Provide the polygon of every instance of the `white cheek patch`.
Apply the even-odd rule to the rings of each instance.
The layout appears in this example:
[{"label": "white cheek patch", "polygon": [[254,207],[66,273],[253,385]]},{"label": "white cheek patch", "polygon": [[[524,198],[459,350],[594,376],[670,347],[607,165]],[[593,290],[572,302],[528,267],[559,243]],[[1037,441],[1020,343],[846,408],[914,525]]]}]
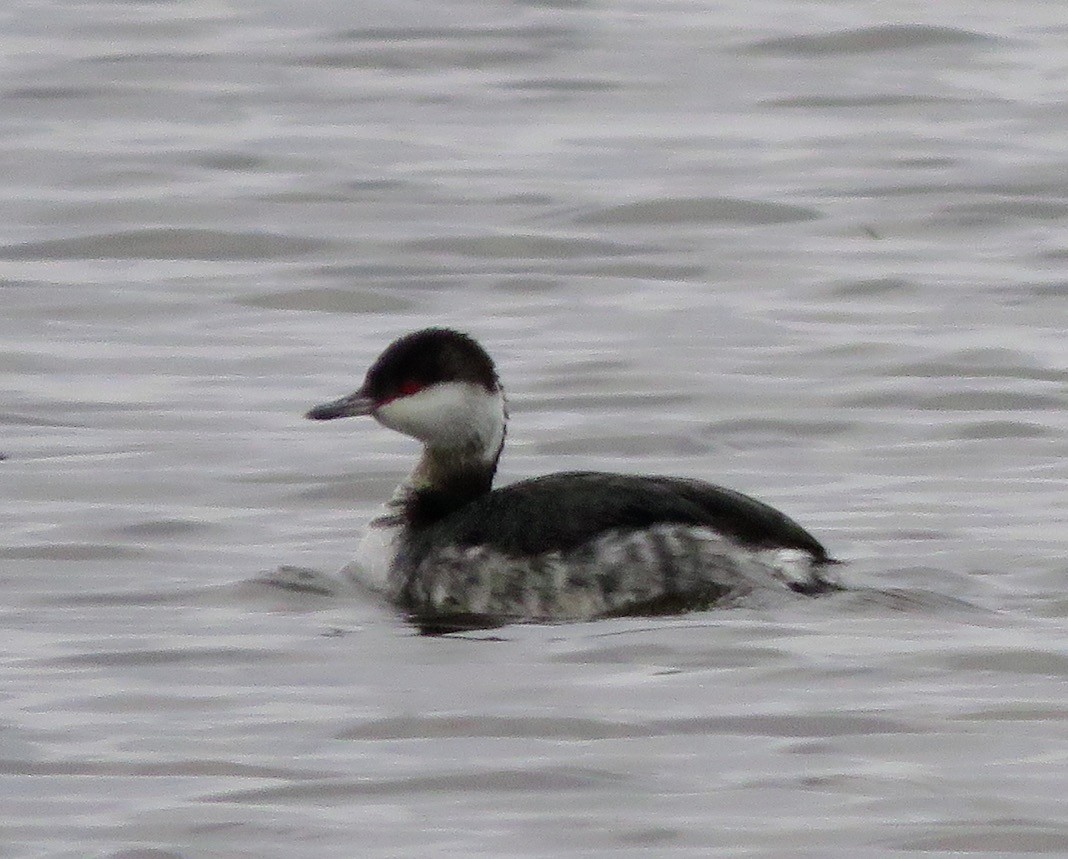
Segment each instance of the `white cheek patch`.
[{"label": "white cheek patch", "polygon": [[430,386],[416,393],[395,399],[377,408],[374,413],[375,418],[384,426],[435,446],[456,447],[475,444],[495,455],[503,440],[505,418],[503,394],[499,391],[490,393],[478,385],[464,382],[446,382]]}]

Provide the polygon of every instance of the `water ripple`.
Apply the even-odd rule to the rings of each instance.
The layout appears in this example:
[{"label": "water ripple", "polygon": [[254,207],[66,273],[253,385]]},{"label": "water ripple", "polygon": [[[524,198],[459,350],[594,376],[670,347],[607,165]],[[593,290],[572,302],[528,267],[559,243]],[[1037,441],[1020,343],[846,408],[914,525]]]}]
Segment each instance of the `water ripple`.
[{"label": "water ripple", "polygon": [[989,44],[995,41],[993,37],[980,33],[957,28],[915,24],[891,24],[878,26],[854,28],[828,33],[817,33],[768,39],[755,42],[745,48],[746,53],[804,56],[873,53],[931,47]]},{"label": "water ripple", "polygon": [[217,230],[186,228],[146,228],[65,239],[57,239],[0,246],[0,259],[17,260],[44,259],[161,259],[184,260],[244,260],[282,257],[308,253],[328,246],[325,241],[259,232],[230,232]]},{"label": "water ripple", "polygon": [[576,217],[573,221],[582,224],[610,225],[712,223],[752,224],[756,225],[786,223],[814,220],[823,217],[819,211],[810,208],[770,202],[725,198],[663,198],[613,206]]},{"label": "water ripple", "polygon": [[306,781],[296,785],[275,786],[249,790],[236,790],[205,797],[209,801],[231,803],[253,803],[287,801],[297,802],[338,800],[349,801],[354,797],[369,796],[410,797],[422,794],[459,793],[484,793],[496,795],[515,793],[576,791],[602,789],[606,786],[625,784],[627,777],[606,771],[569,766],[558,766],[526,769],[507,769],[478,772],[461,772],[438,775],[391,778],[338,779],[325,782]]},{"label": "water ripple", "polygon": [[612,257],[648,252],[652,247],[593,239],[524,234],[503,234],[495,236],[479,236],[417,240],[405,243],[404,247],[410,250],[431,253],[444,253],[488,259],[531,259],[562,260],[595,257]]}]

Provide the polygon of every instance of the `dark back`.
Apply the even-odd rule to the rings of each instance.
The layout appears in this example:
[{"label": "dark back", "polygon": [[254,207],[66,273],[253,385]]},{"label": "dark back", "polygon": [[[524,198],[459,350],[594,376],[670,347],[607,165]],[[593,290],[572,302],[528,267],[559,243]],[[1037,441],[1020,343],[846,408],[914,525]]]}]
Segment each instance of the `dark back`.
[{"label": "dark back", "polygon": [[781,512],[742,493],[696,480],[589,472],[571,472],[554,474],[512,484],[482,495],[436,520],[409,526],[409,560],[414,562],[439,545],[487,546],[513,557],[533,556],[546,552],[571,550],[610,530],[632,531],[660,524],[681,524],[710,527],[743,545],[753,548],[795,548],[809,552],[819,561],[829,560],[824,547],[802,527]]}]

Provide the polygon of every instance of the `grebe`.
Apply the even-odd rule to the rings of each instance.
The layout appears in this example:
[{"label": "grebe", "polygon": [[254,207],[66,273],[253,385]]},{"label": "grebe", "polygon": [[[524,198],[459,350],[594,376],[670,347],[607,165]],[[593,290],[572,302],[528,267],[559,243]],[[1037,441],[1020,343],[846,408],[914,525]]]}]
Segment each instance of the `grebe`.
[{"label": "grebe", "polygon": [[384,593],[425,630],[449,630],[523,621],[577,620],[613,616],[673,613],[720,604],[764,587],[813,595],[838,588],[824,573],[834,562],[815,538],[783,513],[741,493],[693,479],[590,472],[558,473],[491,488],[505,437],[508,410],[493,360],[471,336],[446,328],[428,328],[396,339],[372,364],[361,387],[349,396],[314,407],[305,416],[317,420],[370,415],[384,426],[423,442],[423,453],[413,472],[396,490],[384,514],[371,522],[357,561],[345,568],[357,579]]}]

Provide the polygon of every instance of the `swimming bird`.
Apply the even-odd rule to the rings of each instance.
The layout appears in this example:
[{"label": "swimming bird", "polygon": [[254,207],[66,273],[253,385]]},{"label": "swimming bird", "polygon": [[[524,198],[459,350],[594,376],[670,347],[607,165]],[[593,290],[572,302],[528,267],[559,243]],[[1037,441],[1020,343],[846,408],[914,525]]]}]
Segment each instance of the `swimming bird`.
[{"label": "swimming bird", "polygon": [[320,421],[353,416],[372,416],[379,424],[418,440],[424,446],[416,467],[369,526],[358,557],[345,571],[388,597],[426,631],[446,631],[522,621],[552,621],[672,613],[729,603],[760,588],[814,595],[838,588],[826,571],[834,563],[820,542],[785,514],[740,492],[690,478],[581,471],[557,473],[492,488],[504,443],[508,415],[505,397],[493,360],[474,338],[449,328],[428,328],[399,337],[375,360],[355,393],[311,408],[306,417]]}]

